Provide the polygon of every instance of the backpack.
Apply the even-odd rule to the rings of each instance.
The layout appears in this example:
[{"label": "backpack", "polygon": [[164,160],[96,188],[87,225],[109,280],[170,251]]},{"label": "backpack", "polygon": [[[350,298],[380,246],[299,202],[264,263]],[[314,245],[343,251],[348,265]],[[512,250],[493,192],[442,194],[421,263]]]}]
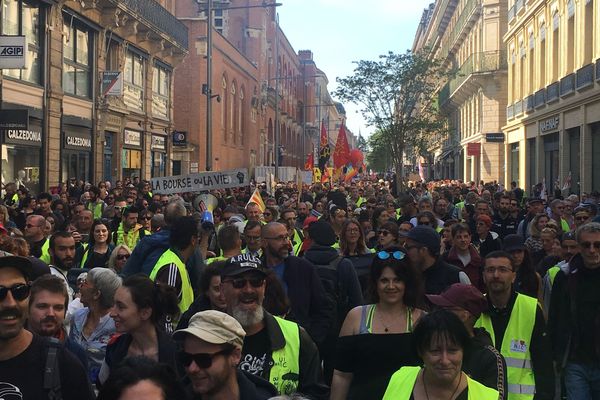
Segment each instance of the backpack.
[{"label": "backpack", "polygon": [[54,338],[48,338],[45,343],[47,350],[44,372],[43,385],[44,391],[46,391],[48,395],[48,400],[62,400],[62,395],[60,377],[60,370],[59,366],[58,353],[63,347],[59,340]]},{"label": "backpack", "polygon": [[334,312],[332,329],[336,328],[336,337],[350,307],[347,290],[339,276],[339,264],[345,258],[342,256],[338,256],[325,265],[321,264],[314,264],[325,292],[325,294],[330,303],[334,304]]}]

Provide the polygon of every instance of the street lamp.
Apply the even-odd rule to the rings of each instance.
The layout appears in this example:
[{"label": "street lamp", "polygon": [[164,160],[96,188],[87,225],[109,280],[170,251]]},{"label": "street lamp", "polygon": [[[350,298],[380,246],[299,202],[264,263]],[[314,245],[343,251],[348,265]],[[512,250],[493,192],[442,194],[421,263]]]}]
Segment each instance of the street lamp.
[{"label": "street lamp", "polygon": [[[206,112],[206,171],[212,171],[212,99],[216,97],[219,102],[218,94],[212,94],[212,72],[213,28],[213,13],[215,9],[213,0],[206,0],[206,8],[201,8],[200,11],[205,11],[207,18],[207,48],[206,55],[207,63],[206,76],[207,82],[203,89],[203,94],[207,95]],[[277,7],[283,5],[280,3],[268,3],[264,0],[261,5],[225,7],[227,6],[218,7],[219,10],[225,10]],[[197,3],[204,3],[204,0]],[[224,4],[220,2],[221,6]]]}]

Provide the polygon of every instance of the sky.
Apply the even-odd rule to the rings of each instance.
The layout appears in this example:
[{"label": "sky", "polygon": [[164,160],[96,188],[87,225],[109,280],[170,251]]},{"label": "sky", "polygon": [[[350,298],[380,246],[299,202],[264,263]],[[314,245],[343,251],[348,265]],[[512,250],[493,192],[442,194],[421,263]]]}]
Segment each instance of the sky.
[{"label": "sky", "polygon": [[[424,9],[435,0],[277,0],[283,5],[277,8],[281,27],[295,51],[308,49],[312,50],[314,60],[318,68],[327,74],[329,81],[328,88],[331,94],[336,88],[336,77],[345,77],[352,74],[354,67],[353,61],[377,59],[379,55],[392,51],[401,54],[412,47],[414,37]],[[356,105],[344,103],[347,114],[347,126],[356,136],[359,132],[364,136],[368,136],[374,129],[367,126]]]}]

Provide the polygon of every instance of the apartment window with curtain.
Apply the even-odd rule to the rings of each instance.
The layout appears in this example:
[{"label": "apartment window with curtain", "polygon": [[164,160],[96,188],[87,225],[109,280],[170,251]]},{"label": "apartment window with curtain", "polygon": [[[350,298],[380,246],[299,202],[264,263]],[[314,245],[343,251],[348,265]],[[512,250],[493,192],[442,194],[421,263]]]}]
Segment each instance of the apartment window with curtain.
[{"label": "apartment window with curtain", "polygon": [[125,56],[124,79],[124,94],[123,98],[124,102],[128,107],[141,111],[144,109],[144,75],[145,59],[137,53],[131,51],[127,51]]},{"label": "apartment window with curtain", "polygon": [[65,93],[81,97],[91,98],[92,69],[92,32],[72,16],[64,14],[63,34],[63,78],[62,85]]},{"label": "apartment window with curtain", "polygon": [[30,4],[29,2],[17,0],[0,0],[2,5],[0,26],[2,35],[25,35],[27,43],[27,50],[26,65],[24,69],[6,69],[3,71],[4,75],[32,83],[38,84],[42,84],[41,74],[43,43],[42,31],[43,14],[39,5]]},{"label": "apartment window with curtain", "polygon": [[170,93],[170,83],[171,71],[160,65],[156,64],[153,66],[152,105],[152,114],[157,117],[165,119],[169,119]]},{"label": "apartment window with curtain", "polygon": [[546,66],[547,62],[546,57],[546,26],[542,23],[539,29],[540,29],[539,33],[540,37],[539,56],[539,60],[537,64],[539,69],[539,80],[540,80],[538,88],[544,88],[546,84]]}]

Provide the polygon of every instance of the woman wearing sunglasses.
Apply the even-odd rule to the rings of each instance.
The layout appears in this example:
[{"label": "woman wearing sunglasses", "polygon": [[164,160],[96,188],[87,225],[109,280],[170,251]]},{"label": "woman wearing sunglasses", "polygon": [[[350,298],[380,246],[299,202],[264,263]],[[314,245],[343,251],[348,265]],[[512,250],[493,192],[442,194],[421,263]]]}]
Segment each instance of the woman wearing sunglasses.
[{"label": "woman wearing sunglasses", "polygon": [[121,336],[107,346],[105,359],[99,374],[99,380],[102,384],[108,377],[111,369],[116,367],[123,360],[131,356],[143,356],[170,365],[176,371],[175,344],[169,335],[165,332],[165,328],[179,312],[177,295],[174,288],[166,285],[156,284],[145,275],[141,274],[136,274],[125,279],[120,287],[116,291],[114,299],[115,304],[111,311],[110,315],[114,321],[116,330]]},{"label": "woman wearing sunglasses", "polygon": [[108,268],[109,268],[118,274],[120,274],[131,254],[131,250],[127,246],[123,244],[124,245],[119,245],[114,248],[110,256],[108,263]]},{"label": "woman wearing sunglasses", "polygon": [[376,231],[377,237],[377,243],[376,250],[386,250],[392,247],[399,247],[398,240],[398,226],[395,222],[389,221],[381,225],[379,229]]},{"label": "woman wearing sunglasses", "polygon": [[404,253],[398,246],[377,252],[373,261],[369,277],[369,293],[373,304],[357,307],[350,311],[341,329],[336,348],[336,359],[331,391],[331,400],[352,399],[381,399],[391,376],[401,366],[418,365],[418,358],[411,341],[413,327],[425,312],[415,307],[421,295],[421,285],[418,274],[407,261]]}]

